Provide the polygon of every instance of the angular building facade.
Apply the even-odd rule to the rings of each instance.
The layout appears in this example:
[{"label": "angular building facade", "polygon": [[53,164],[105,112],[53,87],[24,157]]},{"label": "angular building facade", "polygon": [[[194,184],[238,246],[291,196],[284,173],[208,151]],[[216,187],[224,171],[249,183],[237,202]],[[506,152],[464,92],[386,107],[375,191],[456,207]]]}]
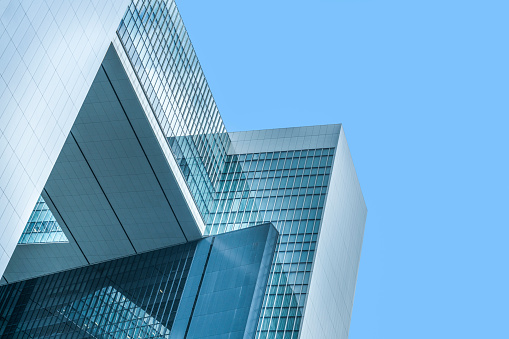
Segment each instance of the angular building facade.
[{"label": "angular building facade", "polygon": [[[1,57],[2,74],[2,119],[16,120],[16,127],[2,130],[2,166],[0,218],[3,272],[0,290],[0,334],[9,337],[102,337],[221,338],[225,337],[264,338],[347,338],[367,211],[341,124],[231,133],[226,130],[174,1],[136,0],[110,2],[107,10],[89,0],[79,5],[37,5],[46,10],[49,24],[70,35],[58,35],[41,48],[46,51],[56,44],[58,51],[41,55],[40,60],[57,65],[71,56],[77,67],[49,67],[42,77],[35,77],[19,46],[30,49],[35,40],[11,27],[13,12],[30,26],[39,25],[32,3],[12,1],[0,10],[4,36],[15,46],[14,56]],[[27,72],[32,91],[23,91],[11,72],[19,57],[14,74]],[[75,43],[75,38],[90,42],[89,34],[94,35],[94,57],[83,58],[83,45]],[[58,128],[58,135],[44,140],[34,126],[44,121],[42,132]],[[21,140],[35,140],[18,154],[11,149]],[[35,106],[22,106],[35,90],[41,98]],[[86,19],[101,23],[102,28],[85,32]],[[40,115],[33,126],[27,114],[52,114],[51,118]],[[50,82],[44,77],[57,78],[59,82]],[[83,10],[90,18],[80,18]],[[80,19],[68,18],[70,12]],[[78,80],[69,74],[79,73]]]},{"label": "angular building facade", "polygon": [[51,1],[12,1],[0,2],[0,81],[0,168],[0,272],[5,270],[32,210],[37,201],[65,141],[108,47],[115,35],[115,31],[129,1],[124,0],[102,1],[98,0],[55,3]]}]

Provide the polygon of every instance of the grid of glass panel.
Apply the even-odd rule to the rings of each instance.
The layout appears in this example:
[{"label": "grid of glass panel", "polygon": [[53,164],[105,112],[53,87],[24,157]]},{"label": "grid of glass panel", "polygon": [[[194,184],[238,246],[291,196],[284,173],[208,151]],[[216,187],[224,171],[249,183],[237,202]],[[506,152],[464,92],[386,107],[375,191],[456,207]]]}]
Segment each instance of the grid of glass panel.
[{"label": "grid of glass panel", "polygon": [[50,243],[57,242],[68,242],[67,238],[55,219],[52,213],[42,197],[40,196],[36,204],[26,225],[21,237],[18,242],[18,244]]},{"label": "grid of glass panel", "polygon": [[0,336],[10,338],[45,338],[49,337],[72,338],[169,338],[170,333],[195,252],[197,242],[193,242],[111,261],[15,283],[0,287]]},{"label": "grid of glass panel", "polygon": [[[144,310],[131,301],[112,286],[107,286],[79,300],[74,302],[58,311],[63,316],[74,323],[88,334],[94,336],[109,336],[110,333],[124,333],[131,337],[137,338],[158,337],[168,337],[170,333],[169,329],[162,325],[160,321],[152,317]],[[80,317],[84,317],[85,321],[81,325],[77,321]],[[90,326],[89,323],[100,324],[102,326]],[[123,328],[128,328],[128,331],[123,331]]]},{"label": "grid of glass panel", "polygon": [[214,183],[223,170],[224,162],[230,141],[224,125],[175,3],[171,0],[133,0],[120,24],[117,32],[162,130],[165,134],[205,223],[208,221],[215,197]]},{"label": "grid of glass panel", "polygon": [[219,195],[214,220],[207,225],[206,233],[215,234],[252,226],[265,222],[273,222],[280,234],[258,325],[257,338],[297,338],[303,313],[315,250],[333,159],[334,149],[324,149],[247,154],[228,156],[224,172],[217,184]]}]

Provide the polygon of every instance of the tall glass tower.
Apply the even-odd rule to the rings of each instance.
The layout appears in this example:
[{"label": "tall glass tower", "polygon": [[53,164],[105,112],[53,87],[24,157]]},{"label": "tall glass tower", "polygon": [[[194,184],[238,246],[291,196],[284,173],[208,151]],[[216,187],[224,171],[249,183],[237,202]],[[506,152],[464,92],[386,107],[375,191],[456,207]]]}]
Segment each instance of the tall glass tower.
[{"label": "tall glass tower", "polygon": [[[0,289],[0,334],[7,336],[113,337],[204,338],[232,335],[247,338],[347,338],[367,211],[341,124],[243,132],[227,132],[176,5],[173,0],[133,0],[127,7],[114,34],[103,37],[100,64],[85,64],[95,77],[82,85],[86,91],[71,122],[62,132],[66,139],[52,148],[51,173],[36,176],[41,188],[30,189],[30,199],[20,200],[17,189],[28,190],[22,184],[1,186],[7,197],[5,212],[15,199],[26,227],[19,230],[4,211],[6,230],[0,244],[3,249],[13,248],[6,258]],[[70,83],[55,88],[74,98]],[[66,106],[55,105],[53,114],[65,117]],[[19,86],[1,76],[8,89]],[[10,3],[4,14],[17,6]],[[48,84],[42,78],[37,85]],[[54,293],[67,293],[64,298]]]}]

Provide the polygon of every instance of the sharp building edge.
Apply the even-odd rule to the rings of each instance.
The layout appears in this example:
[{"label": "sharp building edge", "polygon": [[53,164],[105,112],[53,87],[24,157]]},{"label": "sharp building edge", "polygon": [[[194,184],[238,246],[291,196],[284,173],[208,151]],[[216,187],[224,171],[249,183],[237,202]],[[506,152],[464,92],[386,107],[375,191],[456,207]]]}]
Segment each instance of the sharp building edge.
[{"label": "sharp building edge", "polygon": [[0,3],[0,38],[5,48],[0,53],[0,238],[0,337],[17,337],[220,338],[347,338],[349,329],[367,211],[342,124],[237,132],[227,132],[174,0],[35,2],[13,0]]}]

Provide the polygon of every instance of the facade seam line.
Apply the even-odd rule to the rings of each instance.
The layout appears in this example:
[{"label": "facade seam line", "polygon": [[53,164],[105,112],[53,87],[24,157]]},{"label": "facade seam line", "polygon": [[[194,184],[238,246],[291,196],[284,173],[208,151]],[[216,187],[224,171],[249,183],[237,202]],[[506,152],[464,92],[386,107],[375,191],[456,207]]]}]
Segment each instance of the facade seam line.
[{"label": "facade seam line", "polygon": [[44,187],[44,191],[47,196],[49,199],[56,212],[59,216],[65,226],[69,232],[69,233],[78,247],[83,256],[89,266],[90,264],[90,263],[84,252],[74,236],[72,232],[65,221],[63,217],[54,203],[51,197],[45,188]]},{"label": "facade seam line", "polygon": [[96,181],[111,209],[125,234],[135,253],[135,254],[139,254],[138,253],[128,234],[119,218],[112,205],[105,192],[100,183],[91,166],[83,152],[81,148],[71,130],[71,132],[68,134],[71,135],[79,150]]},{"label": "facade seam line", "polygon": [[168,198],[150,161],[146,153],[136,132],[131,122],[113,85],[108,75],[106,70],[102,64],[101,66],[115,95],[130,126],[143,153],[160,188],[164,196],[181,231],[187,243],[189,241],[179,221],[173,208],[170,203]]},{"label": "facade seam line", "polygon": [[194,300],[189,319],[184,336],[184,339],[187,338],[191,323],[194,313],[199,296],[202,285],[205,275],[210,257],[211,253],[214,243],[215,237],[212,237],[211,243],[209,249],[202,274],[200,280],[197,290],[195,300]]}]

